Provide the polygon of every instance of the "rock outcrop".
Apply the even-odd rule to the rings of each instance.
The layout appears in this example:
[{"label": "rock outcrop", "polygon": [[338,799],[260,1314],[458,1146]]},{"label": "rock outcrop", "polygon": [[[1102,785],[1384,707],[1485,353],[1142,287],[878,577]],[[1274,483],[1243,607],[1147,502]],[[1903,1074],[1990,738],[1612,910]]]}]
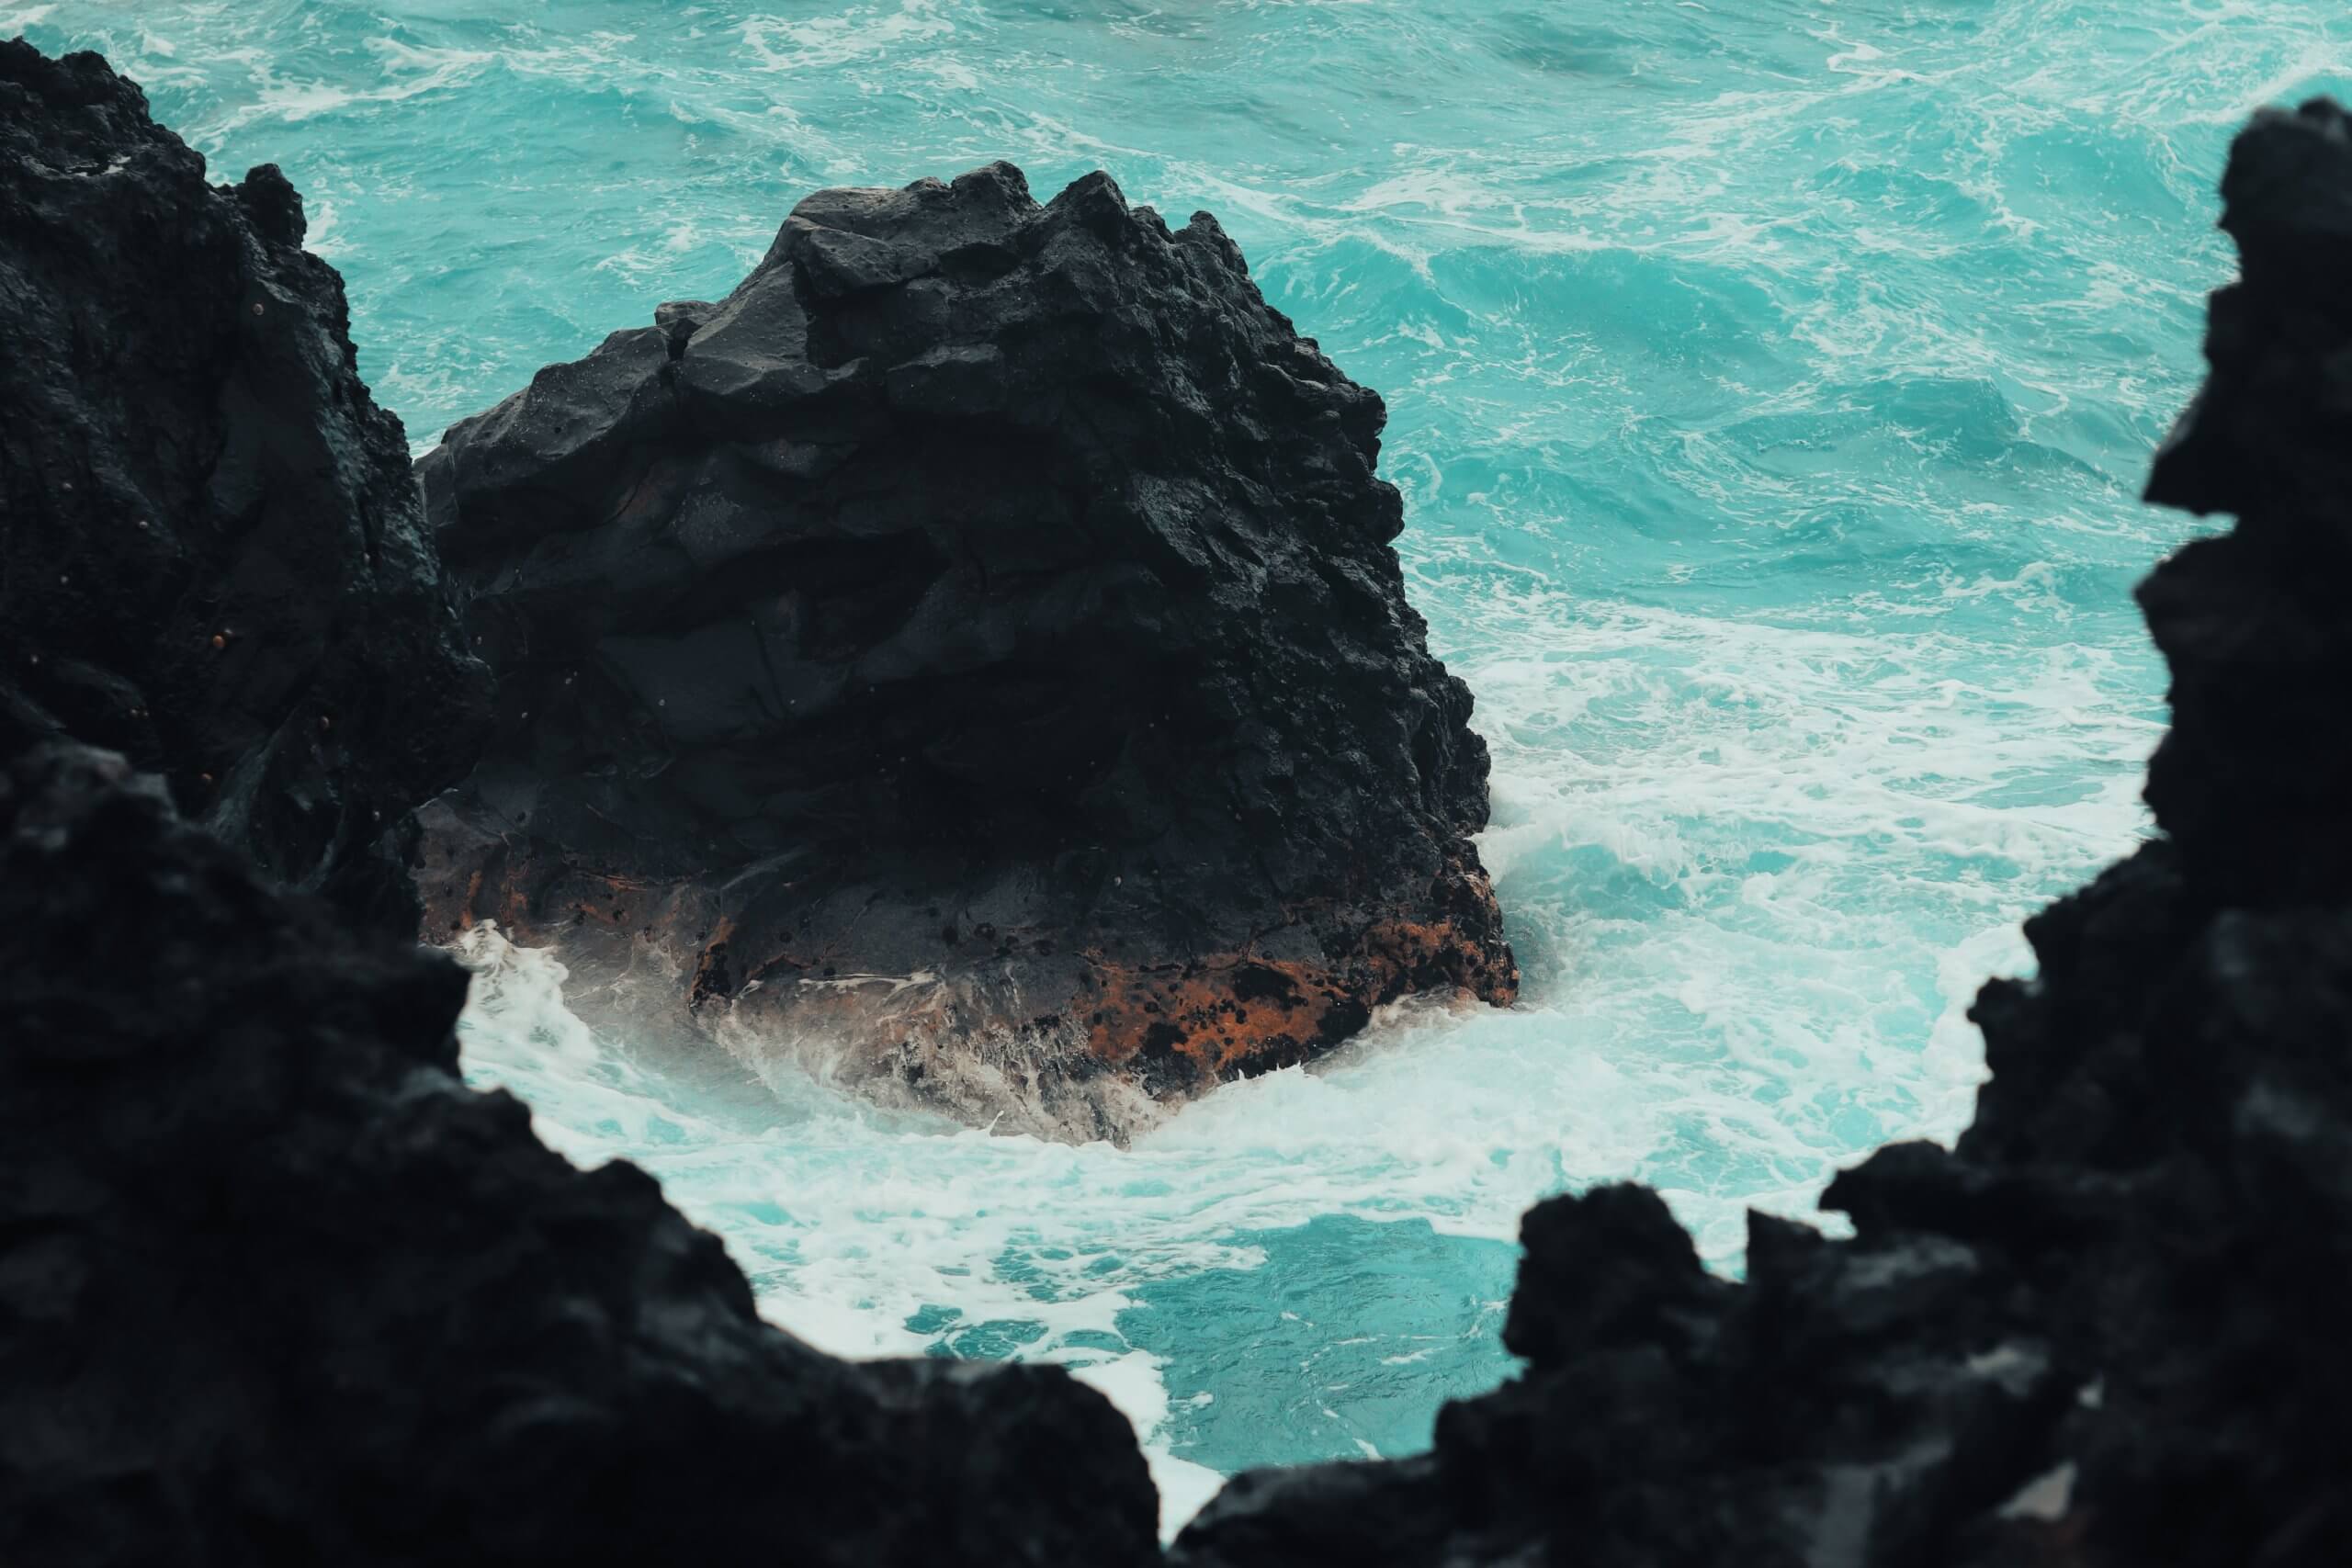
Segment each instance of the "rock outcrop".
[{"label": "rock outcrop", "polygon": [[218,840],[177,823],[159,784],[109,754],[54,742],[0,774],[0,1562],[56,1568],[158,1563],[667,1563],[1106,1565],[1156,1561],[1156,1496],[1127,1422],[1104,1398],[1055,1369],[936,1361],[844,1364],[764,1324],[721,1244],[668,1209],[651,1178],[621,1162],[583,1173],[537,1142],[519,1100],[463,1087],[452,1030],[468,982],[453,961],[402,942],[350,940],[332,913],[268,887]]},{"label": "rock outcrop", "polygon": [[46,736],[68,735],[116,749],[165,777],[181,806],[284,883],[318,891],[385,926],[414,931],[418,906],[403,863],[411,808],[466,773],[488,716],[488,673],[466,653],[418,504],[400,421],[374,403],[356,372],[341,280],[305,250],[302,201],[275,166],[257,167],[238,186],[208,186],[203,157],[149,118],[143,94],[91,53],[53,61],[17,39],[0,42],[0,757]]},{"label": "rock outcrop", "polygon": [[1822,1201],[1853,1219],[1850,1241],[1758,1216],[1744,1284],[1712,1279],[1654,1193],[1611,1187],[1534,1209],[1505,1341],[1529,1363],[1521,1380],[1443,1412],[1430,1457],[1241,1477],[1179,1540],[1186,1568],[1500,1562],[1994,1565],[2352,1562],[2352,1357],[2342,1328],[2352,1304],[2352,738],[2339,714],[2352,677],[2352,120],[2328,102],[2293,113],[2266,112],[2237,140],[2222,191],[2243,279],[2212,296],[2209,383],[2155,460],[2150,500],[2237,520],[2161,563],[2138,595],[2172,673],[2173,728],[2151,764],[2147,792],[2163,836],[2028,923],[2040,977],[1987,986],[1975,1005],[1993,1075],[1958,1148],[1896,1145],[1837,1179]]},{"label": "rock outcrop", "polygon": [[1003,164],[899,190],[826,190],[797,206],[763,262],[722,303],[678,302],[451,432],[420,465],[432,526],[465,598],[469,630],[501,682],[495,740],[466,789],[431,815],[425,892],[434,930],[495,919],[525,941],[559,943],[574,974],[670,976],[707,1030],[748,1050],[822,1051],[841,1077],[1002,1125],[1079,1138],[1125,1135],[1159,1098],[1305,1058],[1359,1030],[1382,1003],[1431,990],[1509,1001],[1517,975],[1470,835],[1487,820],[1487,760],[1465,687],[1430,655],[1392,548],[1402,504],[1374,469],[1385,411],[1261,299],[1237,247],[1204,213],[1174,231],[1098,173],[1041,207]]}]

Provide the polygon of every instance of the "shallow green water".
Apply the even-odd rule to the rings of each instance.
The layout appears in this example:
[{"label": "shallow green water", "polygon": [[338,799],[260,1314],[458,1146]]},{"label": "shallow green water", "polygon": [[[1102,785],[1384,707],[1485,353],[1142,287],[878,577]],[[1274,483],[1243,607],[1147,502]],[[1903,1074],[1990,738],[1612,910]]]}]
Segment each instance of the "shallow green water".
[{"label": "shallow green water", "polygon": [[2134,502],[2147,452],[2195,383],[2202,293],[2229,273],[2210,194],[2232,127],[2256,104],[2352,88],[2352,11],[2317,0],[1618,1],[1614,4],[963,0],[605,1],[0,0],[0,31],[106,50],[227,177],[276,160],[309,196],[314,243],[349,278],[364,371],[419,442],[672,297],[715,297],[757,257],[797,196],[826,183],[897,183],[1011,156],[1043,195],[1097,165],[1177,219],[1205,206],[1240,240],[1267,294],[1392,407],[1385,468],[1408,495],[1407,572],[1442,652],[1472,682],[1497,762],[1493,865],[1529,983],[1516,1011],[1392,1019],[1331,1064],[1220,1091],[1124,1154],[989,1137],[860,1110],[810,1081],[752,1089],[592,1035],[561,1009],[545,960],[521,954],[483,982],[467,1038],[474,1073],[528,1095],[547,1135],[584,1161],[626,1153],[730,1241],[777,1320],[834,1348],[1053,1357],[1080,1364],[1138,1419],[1178,1508],[1240,1465],[1424,1446],[1438,1402],[1496,1382],[1516,1213],[1541,1193],[1627,1175],[1660,1185],[1716,1260],[1736,1266],[1744,1206],[1804,1210],[1833,1168],[1890,1137],[1950,1134],[1966,1120],[1981,1055],[1963,1008],[1985,976],[2022,965],[2018,918],[2130,843],[2162,701],[2127,587],[2188,525]]}]

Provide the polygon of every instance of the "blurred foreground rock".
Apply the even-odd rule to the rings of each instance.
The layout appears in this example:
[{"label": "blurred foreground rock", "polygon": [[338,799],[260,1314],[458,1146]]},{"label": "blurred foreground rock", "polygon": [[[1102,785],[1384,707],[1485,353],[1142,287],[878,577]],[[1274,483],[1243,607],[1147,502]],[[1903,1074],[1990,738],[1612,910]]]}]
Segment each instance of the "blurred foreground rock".
[{"label": "blurred foreground rock", "polygon": [[2262,114],[2236,141],[2222,191],[2244,278],[2212,296],[2209,383],[2155,460],[2151,501],[2237,517],[2233,531],[2178,550],[2141,586],[2139,599],[2173,673],[2174,727],[2151,764],[2147,795],[2164,835],[2027,923],[2040,977],[1988,985],[1975,1005],[1993,1076],[1958,1149],[1894,1145],[1834,1181],[1822,1204],[1852,1216],[1851,1241],[1756,1215],[1744,1284],[1712,1279],[1655,1193],[1623,1186],[1544,1203],[1525,1219],[1526,1256],[1504,1337],[1529,1367],[1502,1391],[1447,1407],[1428,1458],[1249,1474],[1232,1483],[1176,1544],[1185,1568],[1493,1564],[1969,1565],[2339,1564],[2352,1561],[2352,122],[2330,102]]},{"label": "blurred foreground rock", "polygon": [[850,1365],[818,1352],[757,1317],[751,1290],[718,1242],[670,1210],[651,1178],[622,1162],[583,1173],[537,1142],[521,1101],[462,1086],[453,1030],[468,979],[445,955],[341,935],[330,912],[266,886],[228,847],[175,820],[161,785],[107,753],[58,744],[20,758],[0,786],[0,1562],[14,1565],[773,1562],[865,1565],[1136,1564],[1157,1558],[1157,1499],[1125,1417],[1057,1369],[927,1360]]}]

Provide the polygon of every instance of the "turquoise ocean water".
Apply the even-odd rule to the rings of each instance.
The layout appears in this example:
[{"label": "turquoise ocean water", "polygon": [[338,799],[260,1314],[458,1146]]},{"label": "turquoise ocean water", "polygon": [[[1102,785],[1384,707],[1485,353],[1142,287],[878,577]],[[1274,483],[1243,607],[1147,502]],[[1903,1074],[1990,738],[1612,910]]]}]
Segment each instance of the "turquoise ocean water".
[{"label": "turquoise ocean water", "polygon": [[1517,1213],[1543,1193],[1628,1176],[1658,1185],[1720,1266],[1736,1268],[1745,1206],[1803,1213],[1832,1170],[1890,1137],[1951,1135],[1968,1118],[1982,1053],[1963,1010],[1984,977],[2026,965],[2017,921],[2143,832],[2137,773],[2162,724],[2161,673],[2127,599],[2132,581],[2192,525],[2135,503],[2147,453],[2196,382],[2203,292],[2229,276],[2211,192],[2231,130],[2256,105],[2352,89],[2352,11],[2330,0],[0,0],[0,34],[105,51],[227,179],[277,161],[308,196],[313,243],[348,278],[363,371],[417,443],[673,297],[717,297],[759,255],[797,197],[824,184],[897,184],[1009,156],[1044,196],[1098,165],[1176,220],[1206,207],[1239,239],[1267,295],[1392,409],[1384,468],[1407,494],[1406,571],[1441,652],[1472,683],[1495,758],[1495,826],[1485,840],[1528,982],[1510,1013],[1407,1010],[1329,1063],[1221,1090],[1124,1151],[1040,1145],[866,1111],[810,1079],[751,1090],[598,1034],[563,1009],[549,955],[487,948],[465,1039],[472,1076],[524,1093],[545,1136],[585,1164],[625,1154],[729,1242],[776,1321],[834,1350],[1055,1358],[1107,1389],[1138,1424],[1176,1518],[1238,1467],[1423,1448],[1439,1402],[1496,1382]]}]

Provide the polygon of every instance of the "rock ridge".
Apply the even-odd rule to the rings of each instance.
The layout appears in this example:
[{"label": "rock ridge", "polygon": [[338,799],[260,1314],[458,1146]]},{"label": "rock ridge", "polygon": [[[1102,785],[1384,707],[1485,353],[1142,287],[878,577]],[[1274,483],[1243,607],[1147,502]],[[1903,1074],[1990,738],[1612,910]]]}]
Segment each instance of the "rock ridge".
[{"label": "rock ridge", "polygon": [[119,750],[164,777],[180,806],[284,883],[324,894],[382,928],[414,932],[420,908],[408,872],[413,807],[470,767],[490,710],[488,671],[468,656],[413,484],[404,432],[359,379],[340,277],[303,246],[302,200],[275,165],[256,167],[236,186],[208,185],[204,158],[150,118],[142,92],[88,52],[52,61],[19,39],[0,41],[0,757],[46,737],[69,736]]}]

